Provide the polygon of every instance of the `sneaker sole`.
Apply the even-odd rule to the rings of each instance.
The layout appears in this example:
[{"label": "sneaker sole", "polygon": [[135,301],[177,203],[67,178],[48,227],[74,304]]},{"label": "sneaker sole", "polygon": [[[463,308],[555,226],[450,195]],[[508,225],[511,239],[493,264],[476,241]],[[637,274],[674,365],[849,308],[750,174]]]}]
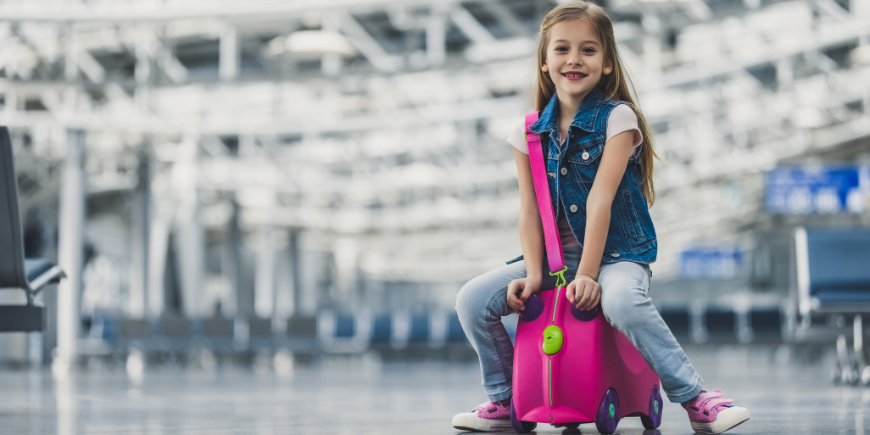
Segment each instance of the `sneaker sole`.
[{"label": "sneaker sole", "polygon": [[469,413],[470,414],[462,414],[458,415],[453,418],[452,425],[455,429],[467,431],[486,432],[493,432],[498,431],[513,430],[510,420],[496,419],[491,420],[483,419]]},{"label": "sneaker sole", "polygon": [[727,431],[737,426],[750,419],[750,414],[748,410],[744,408],[735,406],[717,414],[716,422],[708,423],[692,422],[691,425],[694,431],[698,433],[717,435]]}]

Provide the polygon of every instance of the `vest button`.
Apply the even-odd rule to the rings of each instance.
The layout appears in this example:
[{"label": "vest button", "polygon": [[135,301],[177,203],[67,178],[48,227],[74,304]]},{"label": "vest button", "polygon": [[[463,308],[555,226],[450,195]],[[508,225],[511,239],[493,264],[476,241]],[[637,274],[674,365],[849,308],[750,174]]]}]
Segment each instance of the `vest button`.
[{"label": "vest button", "polygon": [[577,206],[572,204],[569,208],[572,213],[576,213],[578,209],[578,207]]},{"label": "vest button", "polygon": [[611,256],[612,257],[616,258],[620,256],[618,253],[612,253]]},{"label": "vest button", "polygon": [[588,160],[589,156],[590,156],[588,152],[584,151],[582,154],[583,161],[584,160]]},{"label": "vest button", "polygon": [[567,175],[567,168],[562,167],[560,171],[561,175]]}]

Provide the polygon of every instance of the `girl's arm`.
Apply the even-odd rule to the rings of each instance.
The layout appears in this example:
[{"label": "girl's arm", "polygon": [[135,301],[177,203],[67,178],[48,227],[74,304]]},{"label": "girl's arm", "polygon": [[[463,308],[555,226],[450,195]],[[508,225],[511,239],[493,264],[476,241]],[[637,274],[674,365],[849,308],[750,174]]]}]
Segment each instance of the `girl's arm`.
[{"label": "girl's arm", "polygon": [[[514,153],[517,169],[521,203],[518,226],[527,278],[512,281],[508,287],[507,301],[509,306],[515,310],[520,311],[524,310],[524,303],[530,295],[538,291],[542,280],[542,266],[544,249],[542,224],[539,212],[531,173],[529,156],[514,148]],[[524,290],[519,298],[516,294],[520,290]]]},{"label": "girl's arm", "polygon": [[605,145],[599,168],[588,197],[586,205],[587,220],[582,255],[575,280],[569,284],[566,294],[570,302],[582,309],[593,309],[600,300],[600,287],[597,282],[600,265],[610,224],[612,203],[633,151],[634,130],[628,130],[611,138]]}]

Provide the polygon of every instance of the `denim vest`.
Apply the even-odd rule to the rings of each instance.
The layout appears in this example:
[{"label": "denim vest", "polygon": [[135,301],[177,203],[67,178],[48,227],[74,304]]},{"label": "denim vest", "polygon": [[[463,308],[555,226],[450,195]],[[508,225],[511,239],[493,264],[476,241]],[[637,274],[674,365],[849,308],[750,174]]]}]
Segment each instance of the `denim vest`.
[{"label": "denim vest", "polygon": [[[530,130],[541,135],[547,161],[547,172],[554,212],[557,217],[563,209],[572,232],[580,243],[584,243],[587,216],[586,202],[598,169],[605,144],[608,119],[611,112],[621,102],[610,99],[595,89],[585,97],[568,130],[567,146],[563,148],[557,139],[559,135],[558,99],[555,94]],[[616,192],[611,208],[611,218],[603,255],[602,262],[609,263],[628,261],[647,264],[655,261],[657,253],[656,235],[647,204],[640,187],[641,171],[638,157],[632,156]]]}]

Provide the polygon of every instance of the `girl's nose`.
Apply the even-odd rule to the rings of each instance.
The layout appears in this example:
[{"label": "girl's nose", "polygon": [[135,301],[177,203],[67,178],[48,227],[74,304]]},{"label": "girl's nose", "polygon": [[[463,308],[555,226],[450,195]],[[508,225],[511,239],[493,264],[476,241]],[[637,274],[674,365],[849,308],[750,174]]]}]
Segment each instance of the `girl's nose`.
[{"label": "girl's nose", "polygon": [[573,66],[579,66],[581,61],[581,57],[577,54],[572,54],[568,59],[568,65]]}]

